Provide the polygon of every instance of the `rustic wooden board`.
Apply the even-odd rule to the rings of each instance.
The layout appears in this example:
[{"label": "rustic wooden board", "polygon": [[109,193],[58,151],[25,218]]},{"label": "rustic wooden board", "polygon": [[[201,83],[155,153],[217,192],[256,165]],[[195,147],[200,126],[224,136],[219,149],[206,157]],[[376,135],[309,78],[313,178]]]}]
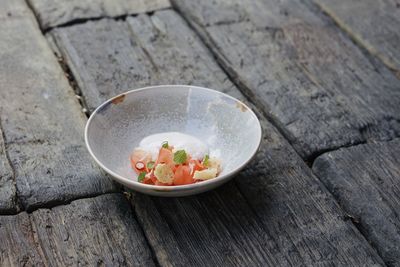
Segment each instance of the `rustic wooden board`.
[{"label": "rustic wooden board", "polygon": [[45,266],[43,259],[37,246],[37,243],[34,237],[35,233],[30,222],[29,215],[25,212],[23,212],[14,216],[0,216],[0,266]]},{"label": "rustic wooden board", "polygon": [[58,206],[52,209],[40,209],[29,215],[24,212],[14,216],[0,216],[0,237],[2,241],[0,245],[0,266],[154,266],[150,250],[142,232],[135,218],[128,202],[122,194],[106,194],[98,197],[78,200],[64,206]]},{"label": "rustic wooden board", "polygon": [[[83,136],[84,124],[86,120],[62,70],[37,25],[32,14],[27,11],[26,15],[1,19],[0,28],[0,89],[1,93],[0,104],[0,117],[8,154],[15,173],[17,189],[22,205],[28,210],[38,207],[48,206],[60,203],[64,203],[76,198],[94,195],[115,190],[115,186],[94,164],[84,146]],[[26,4],[22,0],[13,2],[16,10],[27,9]],[[12,7],[9,12],[14,13]]]},{"label": "rustic wooden board", "polygon": [[297,155],[269,124],[264,124],[265,136],[261,149],[253,163],[235,178],[235,182],[224,186],[218,190],[193,197],[169,199],[151,198],[141,195],[135,197],[135,208],[137,216],[154,251],[161,265],[181,266],[196,265],[203,263],[210,266],[237,266],[307,266],[326,265],[339,266],[382,265],[382,261],[351,223],[338,208],[331,195],[321,188],[319,182],[301,161]]},{"label": "rustic wooden board", "polygon": [[334,19],[336,23],[353,37],[357,42],[365,47],[371,53],[378,56],[385,64],[398,73],[400,79],[400,4],[398,1],[382,0],[344,1],[344,0],[314,0],[326,13]]},{"label": "rustic wooden board", "polygon": [[154,266],[149,247],[126,199],[122,194],[107,194],[93,198],[77,200],[68,205],[55,207],[50,210],[46,209],[40,209],[32,213],[32,220],[35,226],[43,254],[47,260],[49,266]]},{"label": "rustic wooden board", "polygon": [[[16,190],[13,171],[8,160],[5,149],[2,131],[0,126],[0,214],[11,214],[17,212],[18,208],[16,201]],[[1,112],[0,115],[1,117]]]},{"label": "rustic wooden board", "polygon": [[42,29],[46,29],[68,23],[74,21],[93,18],[106,17],[113,17],[131,14],[135,14],[149,12],[170,7],[170,3],[169,0],[71,0],[67,1],[61,0],[28,0],[39,20]]},{"label": "rustic wooden board", "polygon": [[400,266],[400,260],[400,155],[400,140],[396,139],[389,142],[361,145],[349,148],[345,148],[325,154],[316,159],[313,168],[314,171],[339,201],[341,205],[353,219],[361,231],[369,241],[378,251],[387,264],[391,266]]},{"label": "rustic wooden board", "polygon": [[[361,265],[382,264],[381,259],[349,221],[345,221],[343,215],[330,194],[322,190],[318,181],[295,152],[261,115],[265,135],[260,152],[250,167],[239,175],[235,181],[217,190],[199,196],[183,198],[153,198],[135,194],[133,204],[139,221],[158,261],[161,266],[215,265],[314,265],[318,264],[347,265]],[[107,19],[56,29],[51,32],[55,38],[56,42],[72,71],[91,109],[108,97],[132,87],[163,83],[182,83],[209,86],[243,99],[242,95],[232,84],[194,33],[173,10],[156,11],[152,16],[142,15],[117,22]]]},{"label": "rustic wooden board", "polygon": [[[97,106],[107,99],[125,91],[150,85],[167,84],[187,84],[214,87],[229,92],[233,86],[226,76],[221,73],[216,63],[203,60],[209,57],[204,47],[193,41],[193,35],[186,36],[179,33],[182,29],[183,25],[181,20],[174,25],[177,29],[172,31],[175,37],[182,41],[180,46],[185,48],[189,51],[201,49],[202,53],[196,55],[179,53],[180,47],[173,46],[171,41],[160,38],[163,34],[158,28],[152,27],[147,32],[145,27],[149,28],[152,22],[157,23],[157,19],[143,15],[139,15],[137,20],[131,21],[131,27],[128,23],[108,19],[55,29],[51,31],[77,82],[82,91],[90,111],[94,110]],[[148,35],[143,38],[153,38],[166,45],[159,50],[155,50],[150,47],[142,48],[140,39],[131,33],[134,32]],[[193,64],[197,58],[205,64]],[[169,16],[174,20],[178,20],[178,16]],[[144,23],[140,27],[134,23]],[[164,29],[170,33],[172,29]],[[159,27],[165,27],[161,22]],[[210,77],[209,73],[216,73]],[[174,60],[166,60],[174,57]]]},{"label": "rustic wooden board", "polygon": [[364,55],[360,49],[341,33],[339,29],[320,14],[312,12],[310,8],[297,1],[282,0],[276,1],[236,1],[220,0],[190,1],[174,0],[173,4],[198,32],[230,75],[247,95],[268,113],[304,159],[312,158],[324,151],[373,139],[388,140],[400,135],[400,86],[395,76],[381,63]]}]

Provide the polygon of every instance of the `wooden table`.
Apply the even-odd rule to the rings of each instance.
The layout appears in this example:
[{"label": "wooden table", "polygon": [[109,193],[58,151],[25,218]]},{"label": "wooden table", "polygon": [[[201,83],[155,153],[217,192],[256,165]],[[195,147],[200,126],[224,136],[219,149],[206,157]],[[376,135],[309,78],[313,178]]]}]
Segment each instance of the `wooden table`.
[{"label": "wooden table", "polygon": [[[0,8],[0,266],[279,266],[400,266],[400,106],[400,3],[396,0],[172,0],[99,0],[95,1],[31,0],[1,0]],[[126,192],[95,165],[84,147],[83,130],[87,117],[94,108],[108,98],[129,89],[158,84],[190,84],[214,88],[241,99],[253,107],[261,120],[264,133],[261,147],[254,161],[232,181],[216,190],[196,196],[181,198],[158,198]]]}]

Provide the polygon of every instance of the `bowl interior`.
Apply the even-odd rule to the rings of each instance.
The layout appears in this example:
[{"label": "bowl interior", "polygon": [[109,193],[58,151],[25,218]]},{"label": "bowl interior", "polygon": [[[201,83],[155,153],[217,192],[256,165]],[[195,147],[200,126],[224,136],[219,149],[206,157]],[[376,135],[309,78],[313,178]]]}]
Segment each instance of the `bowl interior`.
[{"label": "bowl interior", "polygon": [[239,101],[231,97],[213,90],[189,86],[158,86],[128,92],[106,102],[93,113],[88,123],[86,131],[86,138],[87,144],[93,155],[106,170],[130,180],[137,181],[137,176],[130,166],[129,157],[133,150],[144,137],[152,134],[166,132],[180,132],[195,136],[208,145],[211,156],[219,157],[222,161],[222,175],[227,174],[239,168],[249,160],[257,149],[261,136],[261,130],[259,122],[255,114]]}]

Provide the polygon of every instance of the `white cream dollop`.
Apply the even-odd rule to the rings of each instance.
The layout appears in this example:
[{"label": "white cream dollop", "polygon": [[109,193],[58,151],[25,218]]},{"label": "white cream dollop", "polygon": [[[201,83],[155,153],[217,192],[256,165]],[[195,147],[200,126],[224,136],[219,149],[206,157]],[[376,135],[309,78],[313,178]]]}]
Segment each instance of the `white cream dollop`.
[{"label": "white cream dollop", "polygon": [[185,150],[191,157],[195,159],[202,160],[205,155],[209,154],[209,150],[207,146],[201,141],[197,138],[193,136],[177,132],[165,132],[151,135],[146,137],[142,139],[137,149],[141,149],[148,152],[152,154],[152,160],[156,160],[158,154],[163,142],[167,141],[169,145],[174,147],[173,151],[181,150]]}]

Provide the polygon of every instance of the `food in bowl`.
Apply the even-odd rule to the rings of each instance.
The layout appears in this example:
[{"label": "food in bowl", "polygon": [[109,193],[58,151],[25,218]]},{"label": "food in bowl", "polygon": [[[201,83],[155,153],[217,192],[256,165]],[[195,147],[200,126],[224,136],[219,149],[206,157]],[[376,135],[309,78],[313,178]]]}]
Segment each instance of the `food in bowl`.
[{"label": "food in bowl", "polygon": [[[85,132],[85,139],[89,152],[102,169],[109,174],[114,180],[130,189],[153,196],[176,197],[188,196],[208,191],[225,183],[231,179],[253,159],[262,139],[262,132],[260,123],[255,114],[246,104],[230,96],[214,90],[193,86],[171,85],[163,85],[131,90],[106,101],[94,111],[88,121]],[[209,158],[221,158],[221,169],[216,178],[190,184],[175,186],[161,186],[145,184],[137,180],[138,174],[133,170],[129,158],[142,139],[155,133],[167,133],[170,132],[179,132],[193,136],[206,145]],[[177,150],[177,140],[169,140],[160,135],[158,146],[165,140]],[[194,157],[193,152],[185,149],[186,153]],[[158,157],[159,150],[154,151]]]},{"label": "food in bowl", "polygon": [[210,157],[210,152],[206,145],[198,139],[189,135],[177,132],[169,132],[151,135],[145,138],[140,142],[139,147],[136,147],[130,157],[131,166],[138,176],[137,180],[141,183],[153,185],[173,186],[191,184],[215,178],[221,173],[221,161],[216,157]]}]

